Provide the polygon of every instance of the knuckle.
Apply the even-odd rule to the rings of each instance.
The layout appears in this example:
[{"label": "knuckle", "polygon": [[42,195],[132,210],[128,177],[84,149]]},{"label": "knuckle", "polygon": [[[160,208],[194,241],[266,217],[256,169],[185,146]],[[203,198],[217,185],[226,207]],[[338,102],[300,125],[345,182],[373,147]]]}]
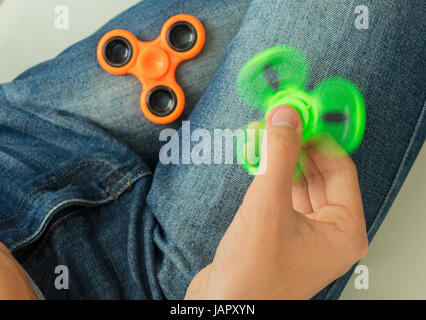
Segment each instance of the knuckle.
[{"label": "knuckle", "polygon": [[352,248],[354,263],[360,260],[365,257],[368,251],[368,238],[366,233],[365,230],[356,229],[351,232],[349,236],[349,240]]},{"label": "knuckle", "polygon": [[349,157],[349,161],[348,168],[354,172],[354,174],[356,174],[357,176],[358,172],[357,168],[353,160]]},{"label": "knuckle", "polygon": [[350,250],[351,254],[354,263],[364,258],[368,251],[369,242],[365,226],[365,223],[361,222],[358,218],[354,219],[345,219],[345,224],[340,231],[343,231],[345,235],[346,248]]},{"label": "knuckle", "polygon": [[357,260],[360,260],[365,257],[368,251],[368,239],[366,233],[365,236],[362,237],[362,239],[360,239],[360,242],[358,246],[357,255]]},{"label": "knuckle", "polygon": [[304,172],[305,177],[309,184],[310,183],[311,185],[315,185],[319,183],[323,183],[324,179],[321,173],[317,172],[311,172],[307,171],[309,172]]},{"label": "knuckle", "polygon": [[346,157],[345,157],[343,161],[343,165],[348,171],[353,173],[353,174],[357,175],[357,168],[355,164],[352,159],[348,156]]}]

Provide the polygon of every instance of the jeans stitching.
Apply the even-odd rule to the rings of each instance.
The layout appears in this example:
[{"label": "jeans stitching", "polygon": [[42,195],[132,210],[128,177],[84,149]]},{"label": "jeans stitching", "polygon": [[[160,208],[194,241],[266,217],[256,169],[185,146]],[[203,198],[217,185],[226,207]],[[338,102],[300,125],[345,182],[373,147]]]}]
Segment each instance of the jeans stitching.
[{"label": "jeans stitching", "polygon": [[35,250],[30,253],[26,259],[22,261],[21,265],[33,261],[33,257],[39,252],[39,250],[45,243],[50,234],[52,234],[60,224],[66,222],[71,219],[74,215],[79,213],[79,211],[75,211],[77,212],[73,212],[54,222],[49,229],[50,230],[46,230],[46,232],[45,236]]},{"label": "jeans stitching", "polygon": [[[0,223],[3,223],[11,220],[15,218],[19,215],[21,211],[23,206],[28,198],[37,191],[52,184],[57,183],[64,180],[65,179],[76,171],[84,167],[91,166],[91,165],[100,167],[104,167],[108,168],[113,171],[118,173],[120,176],[125,177],[129,182],[129,177],[125,176],[109,165],[105,163],[101,162],[85,162],[87,163],[83,163],[67,172],[64,176],[55,179],[35,188],[26,195],[20,203],[18,207],[17,211],[13,216],[6,219],[0,219]],[[31,206],[34,202],[34,201],[38,199],[38,197],[32,201]]]},{"label": "jeans stitching", "polygon": [[96,173],[93,175],[102,177],[104,178],[119,186],[121,187],[119,188],[128,187],[130,184],[130,179],[127,177],[125,177],[127,180],[128,181],[124,184],[111,177],[108,176],[102,173]]},{"label": "jeans stitching", "polygon": [[[23,244],[28,245],[32,243],[34,239],[37,239],[39,234],[41,234],[52,217],[51,209],[47,214],[44,220],[42,221],[41,226],[35,233],[35,234],[31,236],[26,238],[14,246],[9,248],[12,251],[23,246]],[[53,208],[56,212],[66,207],[70,203],[74,204],[89,205],[95,205],[93,206],[99,205],[99,201],[95,202],[93,201],[88,201],[81,199],[72,199],[65,201],[63,201]],[[142,170],[141,172],[134,175],[133,181],[130,185],[140,179],[144,177],[152,174],[152,172]],[[108,199],[108,197],[101,200],[104,201]],[[122,189],[120,189],[119,194]]]}]

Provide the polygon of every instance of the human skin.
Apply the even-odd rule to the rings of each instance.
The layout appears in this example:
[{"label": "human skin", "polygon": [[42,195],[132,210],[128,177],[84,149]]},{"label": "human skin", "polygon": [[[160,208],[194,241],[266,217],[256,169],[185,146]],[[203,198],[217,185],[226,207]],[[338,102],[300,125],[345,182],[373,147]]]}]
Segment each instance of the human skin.
[{"label": "human skin", "polygon": [[212,263],[203,269],[195,276],[187,290],[185,299],[309,299],[331,282],[348,271],[352,265],[365,256],[368,246],[366,228],[356,168],[353,162],[332,138],[325,138],[307,145],[304,149],[305,166],[304,175],[293,183],[292,178],[302,147],[302,127],[299,115],[293,108],[286,106],[279,106],[270,113],[266,125],[266,132],[262,147],[261,166],[267,165],[265,173],[256,176],[248,190],[241,206],[219,245]]},{"label": "human skin", "polygon": [[14,258],[8,249],[0,242],[0,300],[37,300],[38,298],[26,274],[22,268],[19,264]]}]

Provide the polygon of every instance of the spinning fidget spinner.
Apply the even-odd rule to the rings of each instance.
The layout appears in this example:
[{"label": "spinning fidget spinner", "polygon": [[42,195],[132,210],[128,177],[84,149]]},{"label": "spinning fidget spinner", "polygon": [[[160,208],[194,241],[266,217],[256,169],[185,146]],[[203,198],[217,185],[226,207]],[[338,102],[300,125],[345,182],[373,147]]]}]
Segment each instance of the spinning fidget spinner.
[{"label": "spinning fidget spinner", "polygon": [[97,57],[100,64],[105,71],[115,75],[131,74],[138,78],[142,85],[143,90],[140,101],[141,111],[151,121],[158,124],[165,124],[173,122],[182,114],[185,104],[185,97],[182,89],[175,80],[175,72],[178,65],[183,61],[195,57],[203,48],[205,41],[205,31],[200,21],[191,15],[181,14],[172,17],[165,23],[158,38],[150,42],[139,41],[133,34],[125,30],[113,30],[104,35],[98,44]]},{"label": "spinning fidget spinner", "polygon": [[[236,144],[236,156],[238,161],[250,174],[256,175],[259,165],[260,157],[261,133],[270,112],[274,108],[281,105],[287,105],[296,109],[301,117],[303,128],[303,143],[324,133],[330,134],[349,155],[359,147],[364,134],[366,117],[364,100],[360,91],[353,83],[346,79],[338,77],[329,78],[322,81],[313,91],[306,91],[305,87],[308,77],[309,71],[306,59],[298,50],[292,47],[281,45],[265,50],[248,61],[241,69],[237,79],[237,90],[242,99],[251,106],[262,110],[266,117],[261,121],[256,121],[244,127],[238,141],[244,141],[244,145]],[[255,134],[250,134],[248,129],[252,129]],[[253,156],[249,156],[250,150]]]}]

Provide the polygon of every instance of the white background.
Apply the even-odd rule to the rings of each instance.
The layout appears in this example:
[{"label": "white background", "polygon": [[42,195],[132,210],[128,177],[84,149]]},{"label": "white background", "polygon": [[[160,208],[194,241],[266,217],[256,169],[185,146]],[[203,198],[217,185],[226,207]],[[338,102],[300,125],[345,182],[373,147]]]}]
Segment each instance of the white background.
[{"label": "white background", "polygon": [[[9,81],[26,69],[40,62],[54,57],[64,49],[75,42],[88,36],[110,19],[120,12],[138,2],[137,0],[61,0],[5,0],[0,6],[0,83]],[[398,197],[370,247],[368,256],[360,263],[369,266],[370,290],[355,290],[353,276],[341,298],[346,299],[426,299],[426,175],[426,152],[423,148]],[[54,28],[55,10],[56,5],[67,5],[70,10],[70,29],[59,31]]]}]

